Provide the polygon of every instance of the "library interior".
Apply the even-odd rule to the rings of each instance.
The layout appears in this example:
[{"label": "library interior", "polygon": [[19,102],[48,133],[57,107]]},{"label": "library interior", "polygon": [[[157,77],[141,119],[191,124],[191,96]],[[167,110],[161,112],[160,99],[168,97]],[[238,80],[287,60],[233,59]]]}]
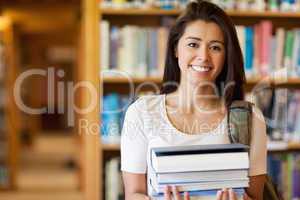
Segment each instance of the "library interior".
[{"label": "library interior", "polygon": [[[124,189],[120,167],[120,143],[123,123],[128,106],[140,96],[158,94],[162,84],[169,30],[190,0],[0,0],[0,191],[0,200],[124,200]],[[300,199],[300,0],[209,0],[224,9],[233,21],[243,56],[246,76],[245,91],[245,99],[252,103],[262,111],[267,127],[267,173],[271,178],[280,196],[285,200]]]}]

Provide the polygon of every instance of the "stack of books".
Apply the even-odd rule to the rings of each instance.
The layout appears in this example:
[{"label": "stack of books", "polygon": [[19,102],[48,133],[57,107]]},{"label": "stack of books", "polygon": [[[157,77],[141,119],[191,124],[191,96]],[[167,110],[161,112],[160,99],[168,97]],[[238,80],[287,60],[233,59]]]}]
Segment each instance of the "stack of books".
[{"label": "stack of books", "polygon": [[249,165],[249,157],[248,153],[249,147],[242,144],[221,144],[219,145],[203,145],[181,146],[164,147],[154,148],[151,149],[151,162],[149,167],[148,184],[149,195],[158,199],[163,196],[164,189],[167,185],[172,186],[176,186],[181,193],[188,191],[191,196],[198,196],[205,197],[215,197],[217,191],[226,188],[232,188],[240,197],[244,191],[244,188],[248,187],[249,181],[248,175]]}]

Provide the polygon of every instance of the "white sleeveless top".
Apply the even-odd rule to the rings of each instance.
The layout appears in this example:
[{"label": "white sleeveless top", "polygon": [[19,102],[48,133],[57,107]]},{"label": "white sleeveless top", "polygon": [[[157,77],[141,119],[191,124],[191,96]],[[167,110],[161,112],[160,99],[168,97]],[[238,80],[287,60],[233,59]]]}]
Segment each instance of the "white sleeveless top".
[{"label": "white sleeveless top", "polygon": [[[121,138],[121,170],[132,173],[146,174],[149,161],[149,149],[153,147],[159,147],[177,145],[190,145],[213,144],[225,144],[230,143],[227,128],[227,115],[215,129],[209,132],[198,134],[187,134],[180,131],[174,127],[168,118],[166,110],[165,99],[165,95],[150,95],[141,97],[132,104],[129,107],[126,113]],[[253,111],[252,130],[250,150],[250,164],[249,175],[252,176],[266,173],[266,155],[267,157],[266,143],[267,139],[266,134],[266,128],[262,113],[254,106]]]}]

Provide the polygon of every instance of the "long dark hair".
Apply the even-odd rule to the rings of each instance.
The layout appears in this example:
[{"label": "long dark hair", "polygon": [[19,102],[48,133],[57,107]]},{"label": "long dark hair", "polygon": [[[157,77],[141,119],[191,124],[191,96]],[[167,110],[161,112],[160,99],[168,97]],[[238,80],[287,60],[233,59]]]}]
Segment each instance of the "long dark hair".
[{"label": "long dark hair", "polygon": [[[214,22],[220,27],[223,32],[225,40],[225,60],[223,68],[221,72],[216,79],[215,83],[219,93],[225,99],[225,103],[227,107],[235,100],[244,100],[244,91],[243,87],[246,81],[242,53],[233,22],[225,12],[215,4],[201,0],[197,0],[189,3],[184,11],[177,19],[174,25],[171,27],[167,44],[167,50],[164,73],[163,82],[161,89],[161,94],[167,94],[175,91],[180,82],[180,70],[175,52],[179,40],[182,36],[188,23],[198,20],[203,20],[207,22]],[[173,85],[169,83],[175,83]]]}]

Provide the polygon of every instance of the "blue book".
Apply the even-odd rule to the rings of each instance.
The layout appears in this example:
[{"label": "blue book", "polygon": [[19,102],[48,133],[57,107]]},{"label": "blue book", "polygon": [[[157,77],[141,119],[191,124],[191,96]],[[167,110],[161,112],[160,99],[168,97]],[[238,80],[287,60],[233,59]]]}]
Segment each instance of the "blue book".
[{"label": "blue book", "polygon": [[109,140],[114,140],[120,136],[120,110],[119,99],[119,95],[115,93],[113,93],[108,95],[104,96],[103,103],[102,120],[102,124],[101,128],[102,134],[104,141],[109,142],[115,142]]},{"label": "blue book", "polygon": [[253,58],[254,54],[253,39],[254,34],[253,29],[252,27],[246,27],[245,30],[245,68],[246,74],[249,74],[253,72]]},{"label": "blue book", "polygon": [[[189,192],[189,196],[216,196],[218,191],[220,190],[204,190],[202,191],[191,191]],[[237,195],[238,196],[243,196],[243,195],[245,192],[244,188],[234,188],[233,190]],[[156,193],[158,194],[154,194],[151,196],[156,197],[163,197],[164,194],[162,193]],[[184,192],[180,192],[180,193],[183,197],[184,193]]]}]

